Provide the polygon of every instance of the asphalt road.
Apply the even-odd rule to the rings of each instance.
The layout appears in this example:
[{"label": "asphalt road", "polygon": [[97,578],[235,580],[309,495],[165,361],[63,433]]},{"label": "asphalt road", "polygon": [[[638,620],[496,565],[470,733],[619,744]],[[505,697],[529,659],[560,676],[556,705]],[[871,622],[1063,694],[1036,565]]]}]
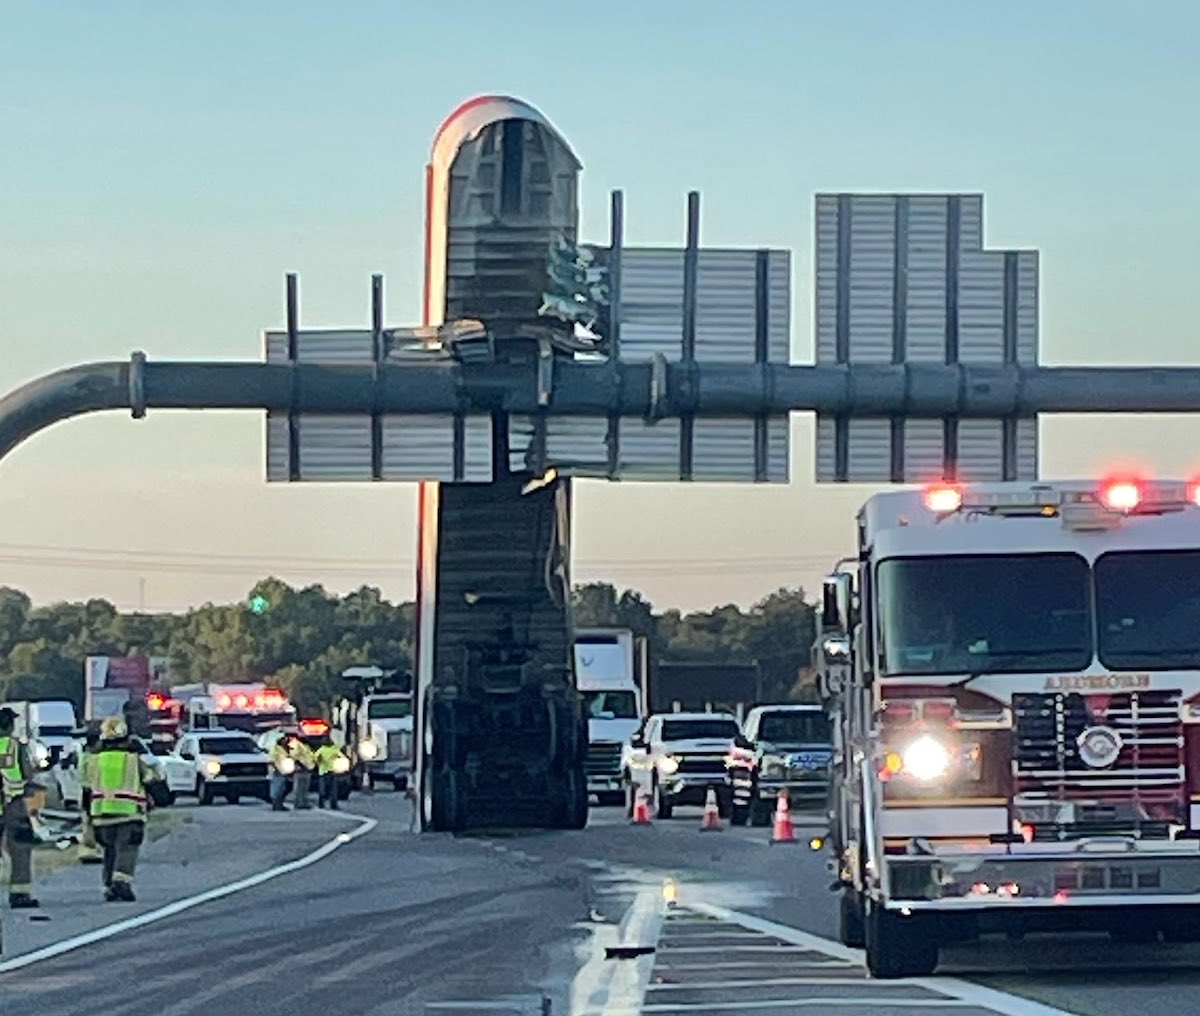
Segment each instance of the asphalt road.
[{"label": "asphalt road", "polygon": [[[1200,1010],[1200,946],[1114,946],[1106,938],[1036,939],[948,951],[938,977],[899,985],[865,980],[859,955],[832,944],[836,914],[821,853],[767,844],[768,830],[733,829],[701,834],[697,810],[647,828],[630,828],[619,812],[598,809],[585,832],[456,837],[411,834],[409,806],[398,794],[354,799],[352,811],[377,819],[378,826],[308,867],[0,977],[0,1011],[5,1015],[236,1016],[243,1013],[482,1014],[786,1013],[895,1015],[934,1011],[952,1016],[1034,1016],[1038,1008],[1007,995],[980,993],[979,983],[1089,1016],[1175,1016]],[[329,816],[276,815],[247,806],[195,810],[196,823],[158,843],[138,914],[162,906],[162,877],[175,856],[192,858],[188,893],[305,853],[354,823],[340,825]],[[6,913],[6,959],[21,933],[27,948],[127,917],[135,911],[94,903],[77,869],[51,877],[42,892],[51,922],[41,921],[35,940],[17,927],[25,916]],[[625,959],[606,958],[606,948],[620,945],[655,946],[658,952]]]}]

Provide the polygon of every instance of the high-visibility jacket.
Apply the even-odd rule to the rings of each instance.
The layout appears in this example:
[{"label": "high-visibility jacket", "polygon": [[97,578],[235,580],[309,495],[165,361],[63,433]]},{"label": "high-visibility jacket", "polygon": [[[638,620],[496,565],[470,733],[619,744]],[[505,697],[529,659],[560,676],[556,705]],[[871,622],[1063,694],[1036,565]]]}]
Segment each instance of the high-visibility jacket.
[{"label": "high-visibility jacket", "polygon": [[110,821],[139,820],[145,815],[147,800],[144,775],[145,765],[135,752],[118,748],[107,748],[98,753],[89,767],[90,777],[90,812],[93,819],[106,819]]},{"label": "high-visibility jacket", "polygon": [[277,772],[283,775],[290,775],[294,770],[295,764],[284,738],[280,738],[273,746],[270,753],[270,760],[273,767]]},{"label": "high-visibility jacket", "polygon": [[316,767],[316,757],[311,748],[301,740],[297,739],[293,744],[291,755],[298,765],[303,768],[310,771]]},{"label": "high-visibility jacket", "polygon": [[318,748],[315,755],[319,775],[325,775],[336,771],[335,767],[338,759],[346,759],[344,755],[335,745],[327,744]]},{"label": "high-visibility jacket", "polygon": [[28,762],[23,762],[24,751],[20,740],[10,735],[0,736],[0,797],[4,802],[24,796]]}]

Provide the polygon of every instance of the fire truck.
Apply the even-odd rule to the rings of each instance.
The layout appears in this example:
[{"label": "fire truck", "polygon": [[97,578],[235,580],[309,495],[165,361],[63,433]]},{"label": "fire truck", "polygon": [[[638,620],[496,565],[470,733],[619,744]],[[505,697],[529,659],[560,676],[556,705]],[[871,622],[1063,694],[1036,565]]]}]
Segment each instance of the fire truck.
[{"label": "fire truck", "polygon": [[177,730],[223,729],[258,734],[275,727],[295,725],[296,711],[282,690],[269,687],[262,683],[204,683],[176,686],[171,690],[172,706],[178,709]]},{"label": "fire truck", "polygon": [[867,501],[857,517],[858,554],[838,565],[824,583],[814,663],[835,730],[829,837],[843,944],[866,947],[868,969],[877,977],[925,976],[937,967],[940,946],[994,932],[1105,930],[1117,941],[1200,941],[1200,485],[1123,477],[1101,481],[948,485],[878,494]]}]

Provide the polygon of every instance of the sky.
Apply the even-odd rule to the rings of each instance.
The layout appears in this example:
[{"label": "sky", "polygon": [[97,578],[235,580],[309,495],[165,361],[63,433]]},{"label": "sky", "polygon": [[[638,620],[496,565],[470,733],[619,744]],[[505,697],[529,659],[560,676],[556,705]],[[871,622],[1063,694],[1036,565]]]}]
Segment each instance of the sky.
[{"label": "sky", "polygon": [[[813,194],[831,190],[956,190],[985,193],[985,244],[1041,250],[1042,362],[1049,364],[1200,363],[1200,132],[1200,4],[1180,2],[772,2],[407,2],[0,2],[0,392],[72,362],[123,359],[138,348],[152,359],[261,359],[263,329],[283,324],[283,274],[299,272],[305,325],[366,327],[371,272],[385,273],[389,324],[419,321],[424,167],[434,129],[457,103],[478,93],[513,93],[542,109],[583,159],[581,236],[604,240],[610,189],[625,189],[627,243],[682,243],[686,191],[703,191],[703,243],[793,250],[793,361],[812,361]],[[86,417],[45,430],[0,462],[0,583],[24,588],[39,602],[104,595],[126,609],[171,610],[238,599],[264,574],[341,591],[369,582],[396,599],[413,595],[414,485],[266,485],[261,414],[153,412],[141,422],[122,414]],[[872,489],[814,485],[812,419],[793,417],[792,483],[774,487],[583,483],[577,494],[574,577],[641,589],[659,608],[749,604],[783,585],[814,588],[825,568],[852,547],[854,511]],[[1200,470],[1196,421],[1186,418],[1051,418],[1042,421],[1043,476],[1093,475],[1120,457],[1160,475]]]}]

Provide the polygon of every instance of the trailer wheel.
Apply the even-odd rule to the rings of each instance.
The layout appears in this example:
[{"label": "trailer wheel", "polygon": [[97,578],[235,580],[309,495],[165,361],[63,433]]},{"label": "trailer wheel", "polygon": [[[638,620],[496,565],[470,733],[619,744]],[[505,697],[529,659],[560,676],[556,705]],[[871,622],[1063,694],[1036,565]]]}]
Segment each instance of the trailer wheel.
[{"label": "trailer wheel", "polygon": [[839,904],[839,932],[838,939],[843,945],[861,949],[865,944],[865,933],[862,895],[851,886],[847,886],[841,892]]},{"label": "trailer wheel", "polygon": [[449,767],[444,767],[436,773],[434,781],[434,795],[432,805],[434,831],[447,832],[459,832],[461,823],[461,811],[459,795],[459,784],[457,771]]},{"label": "trailer wheel", "polygon": [[866,903],[865,938],[867,969],[878,980],[931,975],[937,967],[939,947],[933,927],[915,915],[905,916],[877,905],[871,899]]},{"label": "trailer wheel", "polygon": [[563,828],[571,830],[582,830],[587,826],[589,811],[589,802],[585,772],[581,769],[576,768],[571,770],[567,775],[566,786],[566,804]]}]

